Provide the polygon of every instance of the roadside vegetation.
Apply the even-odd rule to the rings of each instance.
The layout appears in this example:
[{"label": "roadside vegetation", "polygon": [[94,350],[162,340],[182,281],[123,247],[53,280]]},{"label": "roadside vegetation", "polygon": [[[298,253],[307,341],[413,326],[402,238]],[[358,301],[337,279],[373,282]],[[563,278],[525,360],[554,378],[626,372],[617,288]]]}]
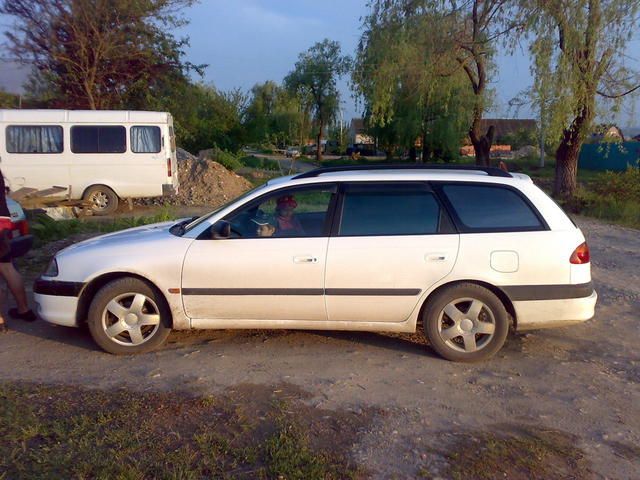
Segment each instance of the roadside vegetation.
[{"label": "roadside vegetation", "polygon": [[102,391],[71,387],[5,383],[0,386],[0,478],[134,478],[138,479],[169,478],[180,479],[213,478],[333,479],[362,478],[365,474],[349,459],[349,451],[364,428],[370,424],[376,414],[372,409],[358,414],[346,411],[329,411],[306,406],[301,401],[306,394],[289,384],[273,387],[241,385],[221,395],[203,397],[180,393],[143,393],[126,390]]},{"label": "roadside vegetation", "polygon": [[161,212],[148,216],[128,217],[109,219],[94,218],[86,219],[54,220],[46,215],[40,214],[34,217],[30,221],[30,229],[35,238],[35,248],[39,247],[47,243],[69,238],[75,235],[86,233],[109,233],[129,228],[137,227],[148,224],[173,220],[177,217],[171,208],[162,208]]}]

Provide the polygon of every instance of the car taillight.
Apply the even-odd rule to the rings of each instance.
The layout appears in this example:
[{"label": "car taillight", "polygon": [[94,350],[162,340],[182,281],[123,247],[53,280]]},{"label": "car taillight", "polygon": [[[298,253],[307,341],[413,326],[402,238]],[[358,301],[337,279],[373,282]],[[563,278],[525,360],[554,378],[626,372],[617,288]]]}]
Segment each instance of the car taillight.
[{"label": "car taillight", "polygon": [[5,230],[7,230],[11,232],[14,228],[14,224],[8,217],[6,218],[0,218],[0,231]]},{"label": "car taillight", "polygon": [[15,222],[14,227],[15,228],[17,228],[22,236],[29,234],[29,226],[27,220],[22,220],[24,221]]},{"label": "car taillight", "polygon": [[172,176],[172,172],[171,159],[167,159],[167,169],[168,177],[170,177]]},{"label": "car taillight", "polygon": [[570,264],[586,264],[590,262],[590,255],[589,248],[586,242],[584,242],[575,249],[572,254],[570,258]]}]

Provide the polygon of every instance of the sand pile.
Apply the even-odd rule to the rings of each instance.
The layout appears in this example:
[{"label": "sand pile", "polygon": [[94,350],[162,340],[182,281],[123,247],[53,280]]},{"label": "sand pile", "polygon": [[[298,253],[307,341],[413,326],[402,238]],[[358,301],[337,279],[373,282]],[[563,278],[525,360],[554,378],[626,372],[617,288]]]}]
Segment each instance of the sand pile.
[{"label": "sand pile", "polygon": [[144,205],[160,205],[164,204],[175,205],[216,207],[236,197],[253,186],[244,178],[230,171],[215,161],[208,159],[199,159],[183,149],[177,149],[178,164],[179,192],[177,196],[156,197],[136,200],[136,203]]}]

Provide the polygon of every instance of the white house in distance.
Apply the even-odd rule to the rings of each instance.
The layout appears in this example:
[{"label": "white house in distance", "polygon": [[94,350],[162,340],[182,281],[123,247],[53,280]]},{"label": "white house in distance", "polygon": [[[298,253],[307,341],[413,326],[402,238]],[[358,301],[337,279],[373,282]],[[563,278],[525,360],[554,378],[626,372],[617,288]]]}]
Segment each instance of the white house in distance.
[{"label": "white house in distance", "polygon": [[352,145],[371,145],[375,144],[375,139],[371,136],[367,134],[364,123],[364,119],[360,118],[352,118],[350,125],[349,132],[349,143]]}]

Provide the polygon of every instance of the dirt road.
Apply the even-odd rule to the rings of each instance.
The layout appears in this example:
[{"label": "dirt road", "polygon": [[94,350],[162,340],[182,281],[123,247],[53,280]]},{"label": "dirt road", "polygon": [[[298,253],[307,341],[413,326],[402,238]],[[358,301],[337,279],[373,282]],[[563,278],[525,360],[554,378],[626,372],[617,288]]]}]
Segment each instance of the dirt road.
[{"label": "dirt road", "polygon": [[[217,393],[241,384],[270,385],[292,384],[310,392],[309,405],[324,409],[359,411],[369,406],[385,411],[354,444],[351,455],[375,477],[437,477],[449,461],[482,463],[490,458],[493,435],[519,435],[523,432],[545,432],[563,440],[570,463],[579,461],[580,469],[563,478],[636,478],[640,477],[640,242],[640,232],[584,219],[579,220],[591,246],[594,282],[600,296],[595,319],[582,325],[509,337],[507,345],[494,360],[476,365],[453,364],[436,357],[418,334],[410,336],[357,333],[234,331],[219,331],[173,334],[170,343],[160,352],[134,357],[115,357],[97,350],[86,331],[39,323],[29,324],[10,322],[13,333],[0,337],[0,380],[77,384],[106,390],[116,386],[148,391],[173,390]],[[536,455],[534,448],[523,455]]]}]

